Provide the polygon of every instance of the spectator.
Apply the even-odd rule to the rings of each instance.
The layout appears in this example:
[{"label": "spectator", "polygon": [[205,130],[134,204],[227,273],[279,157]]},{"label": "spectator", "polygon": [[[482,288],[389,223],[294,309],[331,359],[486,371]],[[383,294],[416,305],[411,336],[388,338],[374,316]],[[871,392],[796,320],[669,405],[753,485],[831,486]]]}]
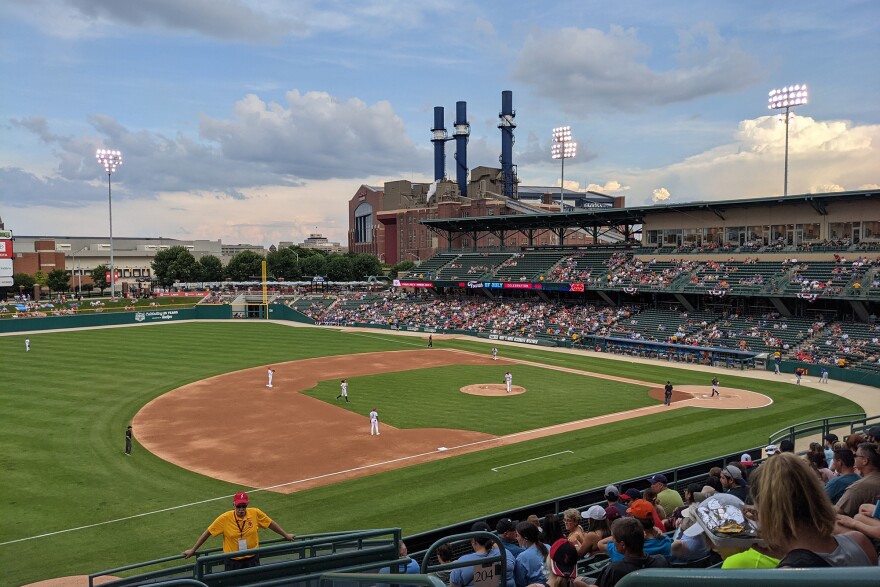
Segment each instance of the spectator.
[{"label": "spectator", "polygon": [[610,485],[605,488],[604,494],[606,501],[607,499],[608,506],[612,506],[619,510],[620,516],[624,516],[626,513],[627,506],[621,503],[620,502],[620,493],[618,489],[615,485]]},{"label": "spectator", "polygon": [[779,448],[779,452],[788,453],[795,453],[795,448],[794,444],[792,440],[786,438],[780,441],[778,446]]},{"label": "spectator", "polygon": [[[675,533],[676,538],[671,545],[671,561],[675,563],[688,563],[709,556],[711,550],[701,531],[700,527],[696,520],[698,504],[696,502],[684,509],[679,531]],[[695,526],[695,529],[688,532],[690,528]]]},{"label": "spectator", "polygon": [[834,536],[835,518],[834,509],[820,482],[804,461],[796,456],[783,453],[764,463],[756,472],[751,490],[762,537],[769,548],[785,554],[780,562],[779,567],[839,566],[867,566],[876,565],[877,555],[873,546],[865,536],[855,530]]},{"label": "spectator", "polygon": [[834,472],[829,468],[825,458],[824,451],[820,448],[819,452],[812,452],[807,455],[807,461],[810,466],[816,473],[824,485],[835,477]]},{"label": "spectator", "polygon": [[[248,507],[249,498],[246,492],[237,492],[233,500],[234,509],[219,516],[200,536],[193,547],[183,552],[184,558],[190,558],[206,540],[212,536],[223,535],[223,549],[224,553],[255,549],[259,547],[258,528],[269,528],[287,540],[291,541],[295,540],[295,535],[285,532],[278,524],[259,509]],[[225,564],[226,571],[260,566],[259,555],[254,554],[244,556],[227,558]]]},{"label": "spectator", "polygon": [[705,484],[710,486],[717,492],[723,492],[724,490],[723,486],[721,482],[720,477],[722,469],[719,467],[712,467],[709,471],[707,480]]},{"label": "spectator", "polygon": [[584,530],[580,525],[581,519],[581,514],[577,509],[571,508],[564,511],[563,518],[568,541],[572,543],[580,554],[585,545],[587,539]]},{"label": "spectator", "polygon": [[875,502],[880,491],[880,455],[876,444],[867,442],[860,444],[854,458],[855,471],[862,477],[850,485],[843,494],[836,505],[838,512],[851,517],[857,513],[859,506],[865,503]]},{"label": "spectator", "polygon": [[855,455],[859,445],[868,441],[866,437],[858,433],[854,433],[847,436],[845,440],[846,447],[850,449]]},{"label": "spectator", "polygon": [[765,446],[764,452],[766,456],[768,458],[778,453],[778,446],[774,444],[771,444],[766,447]]},{"label": "spectator", "polygon": [[657,495],[657,500],[662,507],[665,513],[671,513],[677,508],[683,505],[683,501],[681,495],[676,491],[669,488],[667,478],[662,474],[656,474],[648,480],[651,484],[651,488]]},{"label": "spectator", "polygon": [[542,540],[546,543],[551,544],[555,543],[558,539],[563,537],[562,532],[562,527],[557,514],[547,514],[543,519],[541,524],[542,532]]},{"label": "spectator", "polygon": [[656,528],[657,527],[665,530],[663,520],[666,516],[665,510],[663,508],[658,502],[656,493],[651,489],[645,489],[642,493],[642,499],[649,502],[654,508],[654,512],[653,517]]},{"label": "spectator", "polygon": [[733,465],[728,465],[721,471],[721,479],[724,492],[735,496],[746,503],[749,496],[748,491],[748,486],[746,485],[740,469]]},{"label": "spectator", "polygon": [[[654,507],[647,501],[640,499],[634,501],[628,510],[628,514],[639,522],[642,526],[645,537],[644,552],[650,554],[660,554],[668,558],[671,554],[671,538],[665,535],[660,529],[655,526],[653,518]],[[611,537],[601,540],[598,545],[599,550],[606,552],[612,561],[621,560],[624,556],[616,550],[616,543],[612,540],[613,532]]]},{"label": "spectator", "polygon": [[[684,501],[683,505],[676,508],[663,521],[663,526],[665,530],[670,531],[676,529],[681,525],[684,511],[692,504],[698,501],[695,496],[700,496],[699,502],[705,497],[701,491],[701,487],[695,483],[690,483],[685,490]],[[708,486],[705,487],[714,493],[714,489]]]},{"label": "spectator", "polygon": [[832,467],[838,475],[825,484],[825,491],[831,500],[832,504],[836,505],[843,494],[850,485],[859,480],[859,475],[855,473],[854,464],[855,464],[854,455],[849,449],[839,449],[834,451],[834,456],[832,462]]},{"label": "spectator", "polygon": [[[415,560],[410,560],[410,563],[402,563],[398,565],[398,574],[420,574],[420,564]],[[399,544],[399,557],[404,558],[408,556],[408,552],[406,544],[402,541]],[[378,572],[381,574],[391,574],[390,567],[384,567]],[[390,587],[390,584],[386,583],[380,583],[375,587]],[[400,587],[412,587],[410,586],[406,586],[400,585]]]},{"label": "spectator", "polygon": [[836,434],[831,433],[826,435],[823,439],[825,456],[828,463],[832,463],[834,456],[834,445],[838,442],[839,438]]},{"label": "spectator", "polygon": [[520,553],[516,556],[514,572],[515,583],[517,587],[525,587],[531,584],[544,583],[546,579],[544,567],[545,561],[549,553],[549,547],[541,541],[538,529],[528,521],[517,524],[515,531],[520,548]]},{"label": "spectator", "polygon": [[610,528],[607,518],[606,509],[599,505],[594,505],[581,514],[587,520],[588,524],[585,534],[586,539],[583,550],[578,552],[579,556],[582,557],[594,554],[598,551],[598,545],[599,541],[611,535]]},{"label": "spectator", "polygon": [[496,532],[501,539],[501,545],[505,547],[515,559],[524,549],[519,545],[517,535],[517,523],[509,518],[503,518],[496,523]]},{"label": "spectator", "polygon": [[875,545],[880,539],[880,519],[874,516],[877,506],[874,502],[860,505],[859,511],[852,519],[839,513],[837,516],[837,523],[839,527],[847,528],[858,531],[874,541]]},{"label": "spectator", "polygon": [[528,587],[589,587],[586,583],[577,578],[577,554],[573,545],[562,537],[553,543],[546,561],[547,575],[546,584],[533,584]]},{"label": "spectator", "polygon": [[[451,546],[448,543],[439,545],[435,551],[439,564],[449,564],[454,560]],[[443,570],[432,573],[439,580],[446,585],[448,585],[450,580],[451,570]]]},{"label": "spectator", "polygon": [[613,522],[615,520],[625,516],[625,514],[621,514],[619,509],[613,506],[609,506],[605,508],[606,520],[610,526]]},{"label": "spectator", "polygon": [[[470,539],[470,543],[474,553],[466,554],[458,558],[456,562],[481,561],[479,560],[500,555],[499,546],[490,538],[479,536]],[[450,576],[450,587],[473,587],[474,566],[468,566],[452,569]],[[506,587],[515,587],[514,578],[514,559],[508,555],[506,559]],[[491,532],[490,526],[484,522],[475,522],[471,528],[471,532]]]},{"label": "spectator", "polygon": [[875,426],[867,430],[866,437],[867,442],[880,443],[880,426]]},{"label": "spectator", "polygon": [[621,557],[607,565],[599,577],[598,582],[599,587],[613,587],[626,575],[635,571],[646,568],[659,568],[668,567],[668,563],[664,557],[656,554],[645,554],[645,534],[642,526],[635,518],[623,518],[615,521],[612,525],[611,531],[613,542]]}]

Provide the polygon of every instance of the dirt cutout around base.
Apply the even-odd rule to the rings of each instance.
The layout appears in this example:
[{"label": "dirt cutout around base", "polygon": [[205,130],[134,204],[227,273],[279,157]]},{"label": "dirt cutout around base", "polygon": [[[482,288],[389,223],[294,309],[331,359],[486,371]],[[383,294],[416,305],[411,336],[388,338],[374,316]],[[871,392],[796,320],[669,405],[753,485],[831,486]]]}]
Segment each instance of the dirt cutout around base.
[{"label": "dirt cutout around base", "polygon": [[499,397],[512,396],[522,394],[526,392],[525,388],[521,386],[512,385],[509,393],[506,389],[506,384],[475,384],[462,387],[460,391],[467,394],[479,396]]},{"label": "dirt cutout around base", "polygon": [[[677,386],[672,407],[660,404],[497,437],[486,433],[449,429],[398,429],[380,422],[380,436],[370,436],[369,409],[376,407],[381,419],[382,406],[359,405],[356,388],[349,391],[351,401],[358,406],[358,414],[333,405],[333,395],[322,401],[299,392],[315,387],[319,381],[454,365],[504,366],[526,364],[599,378],[620,380],[624,378],[535,363],[505,359],[493,361],[490,356],[471,352],[436,348],[323,357],[276,364],[272,389],[267,387],[266,366],[243,370],[198,381],[171,391],[147,403],[133,419],[134,432],[140,445],[163,459],[190,470],[242,486],[289,493],[480,450],[530,440],[686,406],[727,409],[759,408],[772,402],[769,397],[753,392],[722,388],[722,398],[710,401],[704,397],[712,388],[700,386]],[[650,395],[662,403],[662,388],[655,382],[625,380],[660,393]],[[505,396],[504,384],[477,384],[499,386]]]}]

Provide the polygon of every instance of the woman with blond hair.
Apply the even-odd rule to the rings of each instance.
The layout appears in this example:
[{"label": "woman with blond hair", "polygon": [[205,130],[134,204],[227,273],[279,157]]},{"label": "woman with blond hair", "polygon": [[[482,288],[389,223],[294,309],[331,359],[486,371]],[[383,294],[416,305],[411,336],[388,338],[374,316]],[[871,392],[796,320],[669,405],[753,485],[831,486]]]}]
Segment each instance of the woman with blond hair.
[{"label": "woman with blond hair", "polygon": [[769,548],[784,555],[779,567],[856,566],[872,566],[877,564],[877,554],[871,542],[861,533],[852,531],[834,535],[836,513],[817,475],[804,460],[791,453],[780,453],[765,461],[752,476],[751,495],[754,502],[761,535]]},{"label": "woman with blond hair", "polygon": [[580,556],[582,549],[586,548],[587,538],[583,529],[580,525],[581,519],[581,515],[580,511],[574,508],[569,508],[564,511],[563,515],[563,519],[568,541],[574,545]]}]

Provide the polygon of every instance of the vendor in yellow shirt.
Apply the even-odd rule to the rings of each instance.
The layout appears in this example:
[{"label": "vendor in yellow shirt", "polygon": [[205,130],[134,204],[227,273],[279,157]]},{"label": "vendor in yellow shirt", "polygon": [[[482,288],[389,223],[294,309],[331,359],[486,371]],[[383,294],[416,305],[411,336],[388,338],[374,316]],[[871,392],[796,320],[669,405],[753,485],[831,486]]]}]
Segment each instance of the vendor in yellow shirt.
[{"label": "vendor in yellow shirt", "polygon": [[[223,535],[223,549],[224,553],[254,549],[259,547],[258,528],[269,528],[289,541],[293,541],[296,536],[285,531],[274,521],[267,516],[261,509],[248,507],[249,501],[247,493],[241,492],[235,494],[233,501],[234,510],[221,514],[200,536],[193,547],[183,552],[184,558],[190,558],[202,544],[211,536]],[[241,557],[233,557],[226,560],[225,571],[254,567],[259,565],[259,555],[252,554]]]}]

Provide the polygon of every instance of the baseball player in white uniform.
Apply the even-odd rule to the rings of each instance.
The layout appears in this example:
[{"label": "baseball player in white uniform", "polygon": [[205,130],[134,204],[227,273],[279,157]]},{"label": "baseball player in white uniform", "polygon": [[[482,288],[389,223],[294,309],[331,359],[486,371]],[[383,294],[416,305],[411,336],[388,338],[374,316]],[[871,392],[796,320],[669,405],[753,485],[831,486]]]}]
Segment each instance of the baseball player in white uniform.
[{"label": "baseball player in white uniform", "polygon": [[496,347],[493,347],[492,350],[492,354],[493,360],[497,360],[497,357],[498,351]]},{"label": "baseball player in white uniform", "polygon": [[270,367],[267,374],[268,376],[268,382],[266,386],[266,387],[271,388],[273,387],[272,381],[275,370]]},{"label": "baseball player in white uniform", "polygon": [[711,380],[712,386],[712,392],[710,397],[713,396],[720,396],[718,389],[719,384],[719,380],[716,377]]},{"label": "baseball player in white uniform", "polygon": [[512,376],[510,372],[508,371],[505,375],[506,392],[509,393],[512,391]]},{"label": "baseball player in white uniform", "polygon": [[30,339],[28,338],[26,338],[25,342],[26,352],[29,352],[30,348]]},{"label": "baseball player in white uniform", "polygon": [[349,400],[347,392],[347,383],[346,379],[342,379],[340,385],[341,389],[340,394],[336,397],[336,401],[337,400],[344,397],[346,402],[349,403]]},{"label": "baseball player in white uniform", "polygon": [[379,435],[379,416],[377,411],[375,407],[371,411],[369,415],[371,426],[371,435]]}]

